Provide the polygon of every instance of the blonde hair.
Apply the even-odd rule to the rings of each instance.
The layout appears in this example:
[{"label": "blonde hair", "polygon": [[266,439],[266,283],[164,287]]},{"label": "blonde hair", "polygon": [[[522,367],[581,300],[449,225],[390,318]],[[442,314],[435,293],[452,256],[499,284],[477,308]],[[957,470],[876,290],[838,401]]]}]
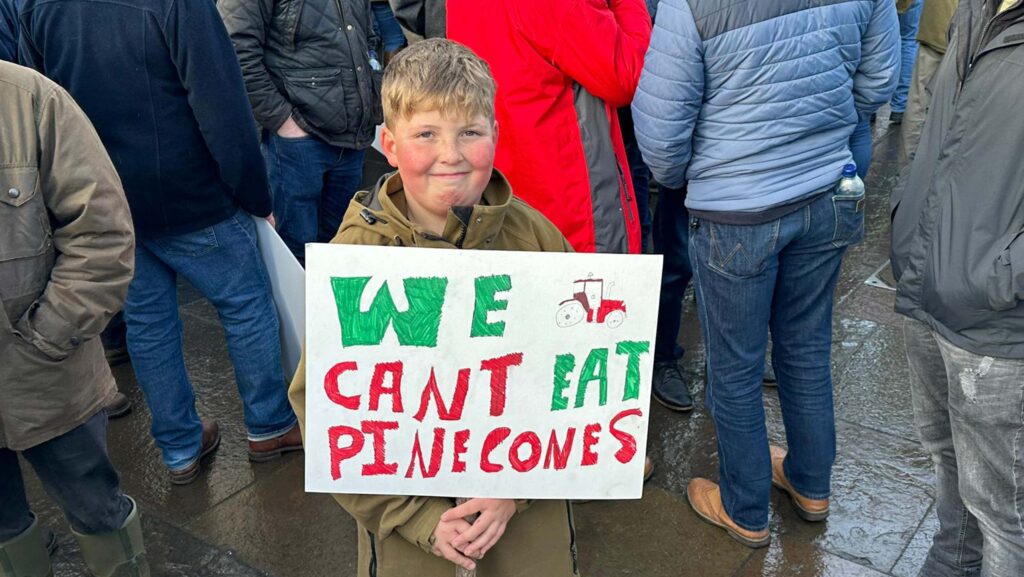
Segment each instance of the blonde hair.
[{"label": "blonde hair", "polygon": [[467,119],[481,115],[493,122],[496,85],[487,63],[466,46],[444,39],[435,38],[417,42],[402,50],[388,65],[383,75],[382,99],[385,124],[393,130],[395,121],[408,119],[417,112],[438,111],[445,119],[457,115]]}]

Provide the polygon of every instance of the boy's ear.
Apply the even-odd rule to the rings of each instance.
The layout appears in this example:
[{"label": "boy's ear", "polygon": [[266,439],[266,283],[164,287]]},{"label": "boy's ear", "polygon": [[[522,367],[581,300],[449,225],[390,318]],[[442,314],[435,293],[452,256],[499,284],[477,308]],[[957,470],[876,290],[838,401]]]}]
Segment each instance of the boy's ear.
[{"label": "boy's ear", "polygon": [[395,168],[398,168],[395,139],[392,133],[386,125],[382,127],[381,134],[381,148],[384,155],[391,166]]},{"label": "boy's ear", "polygon": [[493,129],[494,143],[496,144],[498,140],[499,136],[499,124],[497,120],[494,121]]}]

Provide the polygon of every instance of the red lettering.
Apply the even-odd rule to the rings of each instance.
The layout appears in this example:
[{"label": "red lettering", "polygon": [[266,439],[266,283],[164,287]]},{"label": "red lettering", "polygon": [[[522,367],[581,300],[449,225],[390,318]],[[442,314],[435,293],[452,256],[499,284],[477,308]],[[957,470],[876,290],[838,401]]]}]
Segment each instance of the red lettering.
[{"label": "red lettering", "polygon": [[[542,452],[540,439],[536,433],[529,431],[525,431],[516,437],[510,447],[509,454],[509,459],[510,463],[515,470],[519,472],[527,472],[536,467],[540,460]],[[525,459],[521,459],[519,455],[519,449],[524,444],[528,444],[530,448],[530,455]]]},{"label": "red lettering", "polygon": [[454,458],[452,471],[456,473],[466,472],[466,464],[462,457],[467,452],[467,443],[471,432],[468,429],[457,431],[454,436]]},{"label": "red lettering", "polygon": [[[401,361],[378,363],[375,367],[370,386],[369,410],[378,411],[380,395],[389,394],[392,398],[392,413],[403,413],[403,406],[401,392],[401,385],[403,373],[403,364]],[[384,387],[383,384],[386,372],[391,374],[391,387]]]},{"label": "red lettering", "polygon": [[419,432],[417,431],[414,438],[414,444],[412,452],[412,457],[405,475],[406,478],[412,478],[414,467],[418,457],[420,470],[422,478],[431,478],[436,476],[439,470],[443,453],[443,449],[445,432],[444,428],[435,428],[430,460],[429,468],[425,466],[419,438]]},{"label": "red lettering", "polygon": [[397,472],[398,463],[389,463],[385,462],[386,447],[385,432],[389,430],[393,430],[398,429],[398,423],[394,421],[362,421],[362,431],[367,434],[373,434],[374,463],[368,464],[364,464],[362,468],[362,476],[393,475]]},{"label": "red lettering", "polygon": [[598,441],[598,434],[601,430],[601,424],[593,423],[587,425],[584,430],[583,439],[583,445],[582,466],[588,466],[597,464],[598,458],[598,454],[591,449]]},{"label": "red lettering", "polygon": [[326,394],[331,401],[341,406],[351,410],[358,410],[361,398],[357,395],[350,396],[341,394],[339,379],[342,373],[353,370],[357,370],[357,362],[342,362],[334,365],[325,375],[324,384]]},{"label": "red lettering", "polygon": [[441,394],[438,387],[434,369],[432,367],[428,382],[421,396],[421,403],[417,412],[413,417],[417,420],[422,422],[426,414],[428,406],[432,397],[437,407],[439,419],[445,421],[454,421],[460,419],[466,402],[470,377],[470,369],[459,369],[456,387],[450,407],[445,407]]},{"label": "red lettering", "polygon": [[504,466],[491,462],[489,458],[491,452],[510,435],[511,431],[508,427],[500,427],[491,431],[485,439],[481,453],[481,457],[480,468],[485,472],[492,473],[501,471]]},{"label": "red lettering", "polygon": [[[340,466],[341,462],[355,456],[362,450],[364,443],[364,438],[362,433],[358,429],[347,426],[336,426],[328,428],[328,434],[331,464],[331,475],[333,480],[339,480],[341,476]],[[339,447],[339,441],[342,436],[350,437],[351,441],[346,447]]]},{"label": "red lettering", "polygon": [[491,391],[490,416],[499,416],[503,414],[505,408],[508,368],[521,365],[523,358],[523,353],[511,353],[503,356],[482,361],[481,370],[491,371],[490,387]]},{"label": "red lettering", "polygon": [[637,452],[636,440],[634,436],[616,428],[617,423],[622,419],[631,416],[641,417],[643,412],[639,409],[630,409],[619,412],[610,422],[609,427],[609,433],[619,441],[622,446],[615,454],[615,458],[620,462],[624,464],[629,462]]},{"label": "red lettering", "polygon": [[552,430],[549,440],[544,462],[543,469],[550,469],[553,465],[556,470],[563,470],[566,468],[571,451],[576,429],[571,427],[567,430],[565,442],[560,448],[556,431]]}]

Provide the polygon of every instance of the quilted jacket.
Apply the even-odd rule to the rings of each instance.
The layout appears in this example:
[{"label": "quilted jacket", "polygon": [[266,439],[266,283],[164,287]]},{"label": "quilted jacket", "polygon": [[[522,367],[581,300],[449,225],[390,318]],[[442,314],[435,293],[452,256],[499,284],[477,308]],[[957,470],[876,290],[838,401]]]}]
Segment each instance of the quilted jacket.
[{"label": "quilted jacket", "polygon": [[335,146],[360,149],[370,146],[374,139],[376,126],[382,121],[380,94],[380,74],[370,66],[369,49],[376,44],[369,1],[357,2],[349,0],[220,0],[218,7],[237,53],[254,115],[261,126],[274,132],[291,116],[300,127]]},{"label": "quilted jacket", "polygon": [[896,10],[892,0],[834,0],[814,2],[799,0],[662,0],[633,108],[637,139],[644,157],[658,183],[677,188],[688,182],[687,208],[705,211],[756,211],[795,200],[837,182],[843,165],[853,160],[847,143],[859,118],[866,117],[889,100],[897,81],[899,62],[899,34]]}]

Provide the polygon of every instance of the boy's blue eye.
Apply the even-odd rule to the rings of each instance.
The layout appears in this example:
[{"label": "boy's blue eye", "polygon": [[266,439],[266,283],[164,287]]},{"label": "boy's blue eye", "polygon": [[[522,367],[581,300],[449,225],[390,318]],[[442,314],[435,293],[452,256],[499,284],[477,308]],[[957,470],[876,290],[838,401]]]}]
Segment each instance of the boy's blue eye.
[{"label": "boy's blue eye", "polygon": [[464,135],[469,136],[479,136],[482,134],[478,131],[474,130],[468,130],[464,132]]},{"label": "boy's blue eye", "polygon": [[433,133],[429,131],[425,131],[420,133],[416,134],[416,137],[421,138],[428,138],[434,135],[433,134]]}]

